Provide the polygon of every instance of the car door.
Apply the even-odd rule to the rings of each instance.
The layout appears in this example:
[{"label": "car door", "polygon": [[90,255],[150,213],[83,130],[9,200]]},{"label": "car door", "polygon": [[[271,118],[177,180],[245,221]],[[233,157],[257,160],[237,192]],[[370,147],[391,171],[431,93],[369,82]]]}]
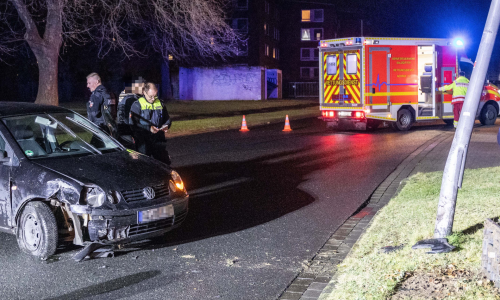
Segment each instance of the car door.
[{"label": "car door", "polygon": [[12,159],[14,155],[12,150],[6,142],[3,136],[0,133],[0,227],[6,228],[10,228],[11,202],[10,180],[11,164],[6,157]]}]

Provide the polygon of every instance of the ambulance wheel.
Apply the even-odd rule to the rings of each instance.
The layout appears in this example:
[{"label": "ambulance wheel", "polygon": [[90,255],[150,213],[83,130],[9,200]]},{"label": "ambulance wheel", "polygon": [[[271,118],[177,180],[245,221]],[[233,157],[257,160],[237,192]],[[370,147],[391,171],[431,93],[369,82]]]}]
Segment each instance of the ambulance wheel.
[{"label": "ambulance wheel", "polygon": [[444,119],[443,121],[445,122],[447,126],[453,126],[454,120],[455,119]]},{"label": "ambulance wheel", "polygon": [[498,112],[494,106],[490,104],[488,104],[482,109],[480,117],[480,121],[482,125],[491,125],[495,124],[498,114]]},{"label": "ambulance wheel", "polygon": [[399,131],[406,131],[410,129],[412,127],[413,119],[412,113],[407,109],[402,108],[404,109],[399,110],[398,113],[396,122],[392,122],[392,124],[393,128]]}]

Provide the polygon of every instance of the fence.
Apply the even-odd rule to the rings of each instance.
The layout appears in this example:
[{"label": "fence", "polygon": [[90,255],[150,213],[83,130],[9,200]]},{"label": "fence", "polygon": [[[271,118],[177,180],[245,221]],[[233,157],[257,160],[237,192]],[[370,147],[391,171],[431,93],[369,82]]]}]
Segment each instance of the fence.
[{"label": "fence", "polygon": [[317,82],[290,82],[288,88],[288,96],[293,98],[308,97],[319,97],[319,83]]}]

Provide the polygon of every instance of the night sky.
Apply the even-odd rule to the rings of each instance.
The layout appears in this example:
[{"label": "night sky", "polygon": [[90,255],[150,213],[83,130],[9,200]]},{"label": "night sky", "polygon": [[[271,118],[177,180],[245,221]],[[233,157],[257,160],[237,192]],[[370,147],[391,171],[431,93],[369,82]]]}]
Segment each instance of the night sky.
[{"label": "night sky", "polygon": [[461,36],[465,43],[465,49],[469,57],[473,60],[475,59],[486,20],[491,2],[488,0],[477,0],[473,1],[457,0],[453,1],[425,0],[407,0],[397,1],[391,0],[383,1],[377,1],[378,17],[374,20],[379,20],[380,30],[383,31],[385,36],[404,37],[422,37],[445,38],[453,38],[457,36]]}]

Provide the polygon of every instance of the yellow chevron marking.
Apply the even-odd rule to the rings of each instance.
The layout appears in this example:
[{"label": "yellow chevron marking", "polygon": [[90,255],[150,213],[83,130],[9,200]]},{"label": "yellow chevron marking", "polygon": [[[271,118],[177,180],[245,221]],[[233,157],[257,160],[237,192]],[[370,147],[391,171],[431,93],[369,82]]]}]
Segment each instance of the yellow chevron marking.
[{"label": "yellow chevron marking", "polygon": [[496,95],[498,97],[500,97],[500,94],[496,91],[487,89],[487,91],[488,93]]}]

